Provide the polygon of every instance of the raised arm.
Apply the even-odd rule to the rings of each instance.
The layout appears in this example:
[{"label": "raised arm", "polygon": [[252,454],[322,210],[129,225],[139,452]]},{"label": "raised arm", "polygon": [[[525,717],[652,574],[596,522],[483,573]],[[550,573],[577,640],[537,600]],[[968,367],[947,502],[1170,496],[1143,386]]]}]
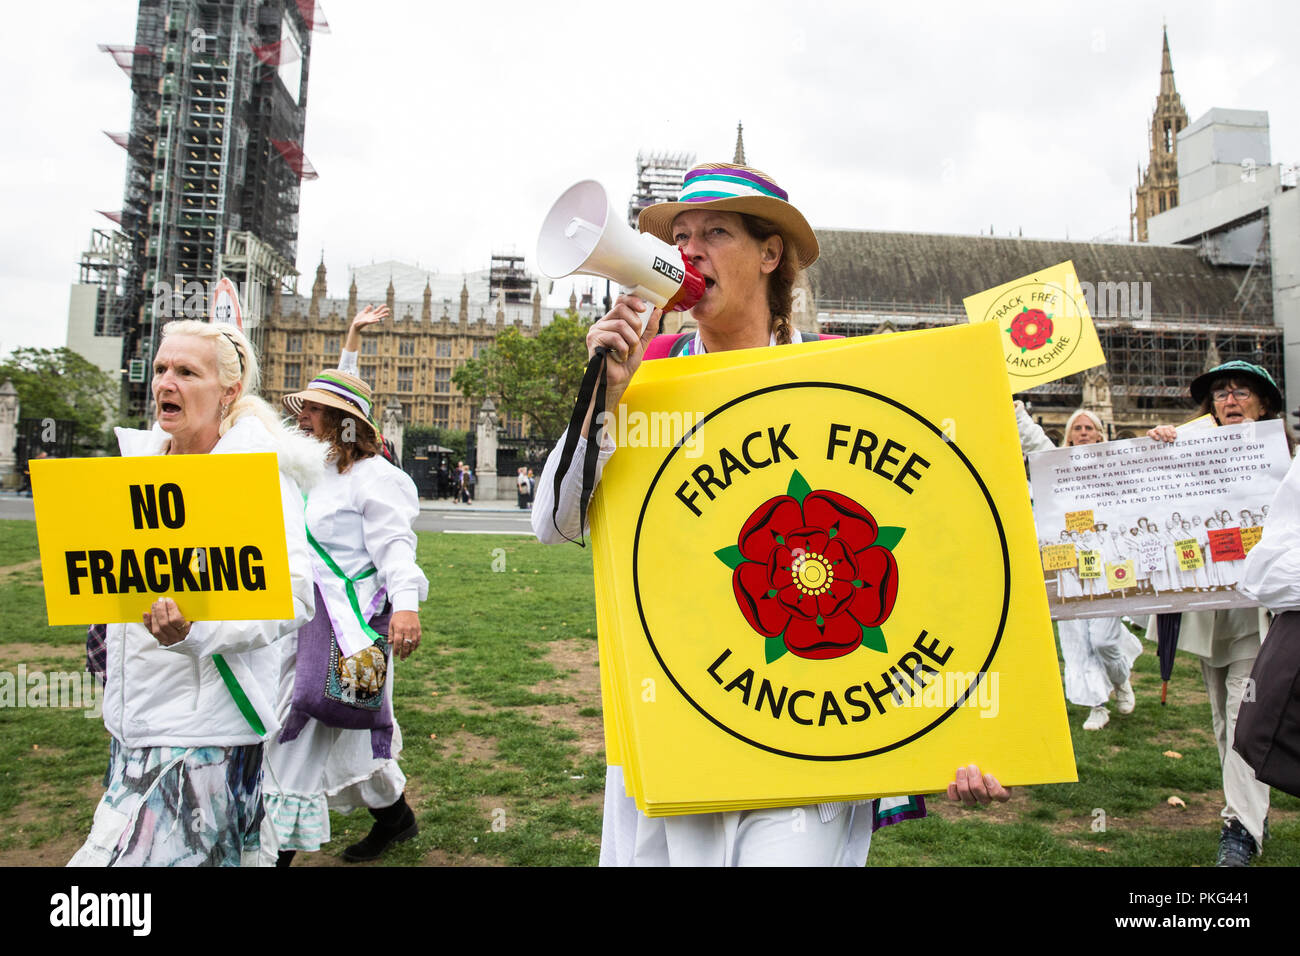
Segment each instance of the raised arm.
[{"label": "raised arm", "polygon": [[354,317],[345,339],[338,366],[339,370],[358,375],[358,356],[361,338],[361,331],[367,326],[381,322],[391,314],[387,306],[374,307],[366,306]]}]

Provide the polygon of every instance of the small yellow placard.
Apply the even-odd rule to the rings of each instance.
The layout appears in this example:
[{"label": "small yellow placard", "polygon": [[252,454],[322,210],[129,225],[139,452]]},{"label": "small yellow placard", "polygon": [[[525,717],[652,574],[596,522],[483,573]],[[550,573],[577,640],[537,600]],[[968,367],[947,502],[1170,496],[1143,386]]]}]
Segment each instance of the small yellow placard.
[{"label": "small yellow placard", "polygon": [[1079,577],[1086,579],[1101,579],[1103,571],[1101,551],[1081,551],[1078,556]]},{"label": "small yellow placard", "polygon": [[1175,546],[1178,555],[1180,569],[1185,571],[1198,569],[1204,566],[1203,554],[1198,543],[1194,538],[1175,541]]},{"label": "small yellow placard", "polygon": [[1108,590],[1122,590],[1134,586],[1135,576],[1134,561],[1130,559],[1120,563],[1106,563]]},{"label": "small yellow placard", "polygon": [[31,474],[48,617],[51,625],[138,622],[154,601],[166,596],[174,599],[187,620],[263,620],[292,618],[293,606],[276,455],[265,454],[195,455],[32,461]]},{"label": "small yellow placard", "polygon": [[1092,509],[1074,511],[1065,513],[1066,530],[1071,531],[1090,531],[1094,526],[1094,513]]},{"label": "small yellow placard", "polygon": [[1258,542],[1262,536],[1263,526],[1241,527],[1241,538],[1244,551],[1248,553]]},{"label": "small yellow placard", "polygon": [[1083,291],[1071,260],[1062,263],[965,298],[963,302],[970,323],[996,322],[1002,336],[1002,347],[1013,393],[1103,364],[1105,360]]},{"label": "small yellow placard", "polygon": [[1044,571],[1050,571],[1072,569],[1077,566],[1077,555],[1075,546],[1071,544],[1044,545],[1041,549]]}]

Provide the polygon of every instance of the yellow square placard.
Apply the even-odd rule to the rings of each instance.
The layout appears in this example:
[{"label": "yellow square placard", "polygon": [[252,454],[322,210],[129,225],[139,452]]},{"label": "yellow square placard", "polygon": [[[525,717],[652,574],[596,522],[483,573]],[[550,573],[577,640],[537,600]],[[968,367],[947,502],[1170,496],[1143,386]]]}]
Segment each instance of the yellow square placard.
[{"label": "yellow square placard", "polygon": [[1134,586],[1135,580],[1134,561],[1130,559],[1123,562],[1106,564],[1107,582],[1107,590],[1123,590]]},{"label": "yellow square placard", "polygon": [[[959,765],[975,762],[1007,784],[1075,780],[1073,758],[1010,395],[992,326],[961,326],[888,336],[649,362],[628,391],[618,430],[627,440],[609,461],[592,504],[592,528],[608,752],[623,767],[628,792],[648,815],[675,814],[941,791]],[[656,418],[690,423],[682,433],[647,427]],[[935,372],[918,380],[918,362]]]},{"label": "yellow square placard", "polygon": [[1093,509],[1087,509],[1085,510],[1073,511],[1065,513],[1066,530],[1073,531],[1091,531],[1094,525],[1094,514]]},{"label": "yellow square placard", "polygon": [[1102,565],[1102,555],[1100,551],[1079,551],[1078,560],[1079,574],[1082,579],[1098,579],[1102,577],[1103,570]]},{"label": "yellow square placard", "polygon": [[1041,552],[1044,570],[1049,571],[1071,569],[1077,568],[1077,550],[1073,544],[1043,545]]},{"label": "yellow square placard", "polygon": [[31,475],[48,616],[50,625],[139,622],[153,601],[170,596],[188,620],[255,620],[292,618],[293,607],[276,455],[262,454],[194,455],[32,461]]},{"label": "yellow square placard", "polygon": [[1175,541],[1175,548],[1178,555],[1180,570],[1186,571],[1199,569],[1204,566],[1204,561],[1202,551],[1196,539],[1184,539]]},{"label": "yellow square placard", "polygon": [[1105,360],[1083,291],[1071,260],[965,298],[963,302],[970,323],[994,322],[1001,333],[1002,350],[1013,393],[1103,364]]}]

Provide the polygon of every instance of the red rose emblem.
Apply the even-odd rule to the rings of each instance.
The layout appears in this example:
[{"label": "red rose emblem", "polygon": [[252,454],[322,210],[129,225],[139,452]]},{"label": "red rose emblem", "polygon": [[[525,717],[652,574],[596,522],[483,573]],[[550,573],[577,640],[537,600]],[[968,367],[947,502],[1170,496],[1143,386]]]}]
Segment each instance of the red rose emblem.
[{"label": "red rose emblem", "polygon": [[754,630],[768,639],[769,662],[787,651],[805,659],[831,659],[848,655],[864,642],[878,650],[886,650],[880,627],[892,613],[898,586],[897,563],[891,549],[902,536],[902,528],[880,528],[871,514],[855,501],[833,490],[810,490],[801,475],[795,471],[789,493],[767,500],[752,513],[739,533],[737,546],[716,553],[733,569],[733,591],[742,614]]},{"label": "red rose emblem", "polygon": [[1039,309],[1023,308],[1021,313],[1013,319],[1010,328],[1006,329],[1015,345],[1021,348],[1022,352],[1037,349],[1052,341],[1053,325],[1051,318]]}]

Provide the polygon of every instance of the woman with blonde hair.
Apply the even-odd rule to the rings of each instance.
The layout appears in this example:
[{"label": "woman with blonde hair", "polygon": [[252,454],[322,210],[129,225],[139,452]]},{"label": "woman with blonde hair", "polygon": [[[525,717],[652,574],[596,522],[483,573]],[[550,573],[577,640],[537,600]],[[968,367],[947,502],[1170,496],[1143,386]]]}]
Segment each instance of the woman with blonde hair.
[{"label": "woman with blonde hair", "polygon": [[[1108,700],[1114,691],[1118,713],[1126,715],[1133,712],[1136,701],[1130,679],[1133,662],[1141,654],[1141,642],[1125,628],[1118,617],[1059,620],[1057,626],[1064,665],[1064,688],[1067,699],[1072,703],[1091,708],[1083,726],[1084,730],[1099,730],[1109,722]],[[1105,441],[1105,428],[1099,417],[1087,409],[1079,408],[1066,421],[1064,447],[1093,444]],[[1094,579],[1095,593],[1100,593],[1104,578]]]},{"label": "woman with blonde hair", "polygon": [[[275,453],[279,464],[279,488],[293,596],[293,617],[283,620],[195,621],[183,596],[156,600],[140,623],[107,625],[107,678],[103,718],[111,737],[106,791],[98,807],[90,835],[69,865],[110,866],[230,866],[255,864],[260,849],[262,741],[278,730],[274,707],[279,668],[277,641],[309,620],[314,610],[310,564],[303,527],[303,494],[322,474],[322,453],[317,443],[283,429],[271,408],[257,396],[258,361],[246,338],[235,327],[184,320],[166,325],[153,365],[152,396],[158,420],[151,431],[116,429],[123,456]],[[223,520],[239,522],[239,497],[232,493]]]}]

